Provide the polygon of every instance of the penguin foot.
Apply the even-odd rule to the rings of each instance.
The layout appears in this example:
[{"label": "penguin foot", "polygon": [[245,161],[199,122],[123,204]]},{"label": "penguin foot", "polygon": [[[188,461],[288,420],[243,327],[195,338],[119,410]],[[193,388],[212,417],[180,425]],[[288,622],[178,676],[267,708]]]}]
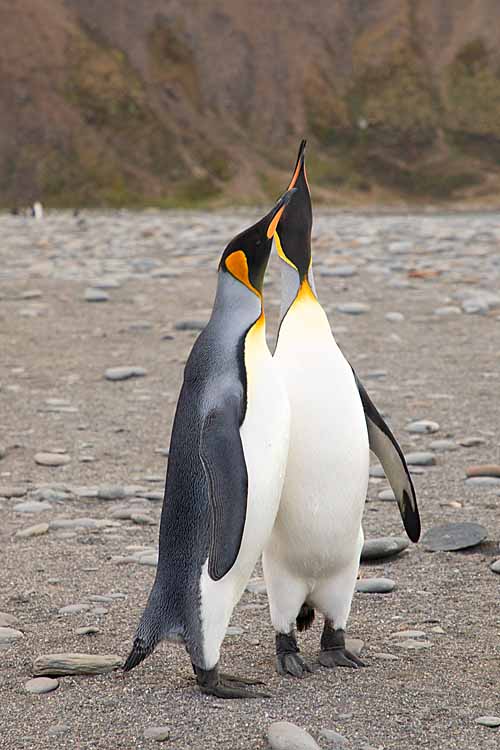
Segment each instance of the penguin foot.
[{"label": "penguin foot", "polygon": [[341,629],[334,630],[330,621],[326,620],[321,640],[321,649],[319,657],[320,665],[330,668],[337,666],[356,668],[367,666],[361,659],[345,648],[345,631]]},{"label": "penguin foot", "polygon": [[276,636],[276,662],[277,670],[280,675],[288,675],[299,678],[303,678],[308,673],[312,671],[308,664],[302,658],[299,654],[299,650],[294,633],[284,634],[278,633]]},{"label": "penguin foot", "polygon": [[211,670],[204,670],[194,665],[193,666],[196,676],[197,682],[202,693],[224,699],[239,699],[252,698],[271,697],[270,694],[262,691],[251,690],[248,686],[255,685],[260,685],[265,684],[260,681],[247,679],[220,673],[217,666]]}]

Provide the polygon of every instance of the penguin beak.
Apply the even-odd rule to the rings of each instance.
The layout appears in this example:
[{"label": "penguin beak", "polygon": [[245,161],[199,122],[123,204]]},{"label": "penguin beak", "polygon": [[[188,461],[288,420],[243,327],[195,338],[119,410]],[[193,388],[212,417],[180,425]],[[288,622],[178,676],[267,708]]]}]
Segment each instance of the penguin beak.
[{"label": "penguin beak", "polygon": [[293,175],[287,190],[294,188],[302,170],[305,178],[305,150],[307,142],[304,138],[300,143],[299,150],[297,160]]},{"label": "penguin beak", "polygon": [[268,216],[271,220],[267,228],[266,235],[268,239],[271,239],[275,233],[279,222],[283,214],[293,195],[298,191],[292,186],[282,195]]}]

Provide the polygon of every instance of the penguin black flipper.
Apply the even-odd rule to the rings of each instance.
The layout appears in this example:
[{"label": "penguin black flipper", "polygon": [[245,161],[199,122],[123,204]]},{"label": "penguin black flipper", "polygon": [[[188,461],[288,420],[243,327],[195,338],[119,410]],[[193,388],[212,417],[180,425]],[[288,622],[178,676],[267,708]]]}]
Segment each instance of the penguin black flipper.
[{"label": "penguin black flipper", "polygon": [[370,449],[374,452],[381,464],[397,500],[405,529],[411,541],[417,542],[420,536],[421,525],[414,486],[408,469],[404,455],[395,437],[371,400],[367,392],[353,369],[354,375],[364,410],[368,432]]},{"label": "penguin black flipper", "polygon": [[205,418],[202,429],[200,443],[200,457],[207,477],[210,511],[210,534],[208,568],[209,575],[214,580],[218,580],[228,573],[236,561],[240,549],[246,518],[248,487],[248,473],[240,433],[240,421],[241,405],[235,396],[210,411]]}]

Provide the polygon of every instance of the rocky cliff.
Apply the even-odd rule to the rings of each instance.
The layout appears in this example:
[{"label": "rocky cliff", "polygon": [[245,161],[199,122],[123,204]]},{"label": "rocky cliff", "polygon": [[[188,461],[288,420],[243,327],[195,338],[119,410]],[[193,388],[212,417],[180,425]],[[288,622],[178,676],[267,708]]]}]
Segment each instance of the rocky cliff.
[{"label": "rocky cliff", "polygon": [[50,205],[182,205],[262,200],[282,191],[300,137],[309,137],[309,171],[316,188],[315,196],[336,203],[475,199],[487,203],[495,200],[500,184],[500,3],[496,0],[216,0],[0,0],[0,205],[7,206],[39,198]]}]

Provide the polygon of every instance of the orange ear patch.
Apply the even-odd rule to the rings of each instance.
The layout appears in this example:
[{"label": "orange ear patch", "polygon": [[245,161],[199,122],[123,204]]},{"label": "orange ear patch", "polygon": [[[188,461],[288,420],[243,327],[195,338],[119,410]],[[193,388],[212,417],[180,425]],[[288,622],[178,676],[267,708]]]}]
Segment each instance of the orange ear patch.
[{"label": "orange ear patch", "polygon": [[254,293],[260,297],[261,296],[257,289],[252,285],[249,279],[248,265],[246,256],[243,251],[239,250],[232,253],[226,258],[225,263],[226,269],[238,280]]},{"label": "orange ear patch", "polygon": [[267,238],[270,239],[272,238],[275,232],[284,210],[286,206],[282,206],[276,214],[270,223],[267,230]]}]

